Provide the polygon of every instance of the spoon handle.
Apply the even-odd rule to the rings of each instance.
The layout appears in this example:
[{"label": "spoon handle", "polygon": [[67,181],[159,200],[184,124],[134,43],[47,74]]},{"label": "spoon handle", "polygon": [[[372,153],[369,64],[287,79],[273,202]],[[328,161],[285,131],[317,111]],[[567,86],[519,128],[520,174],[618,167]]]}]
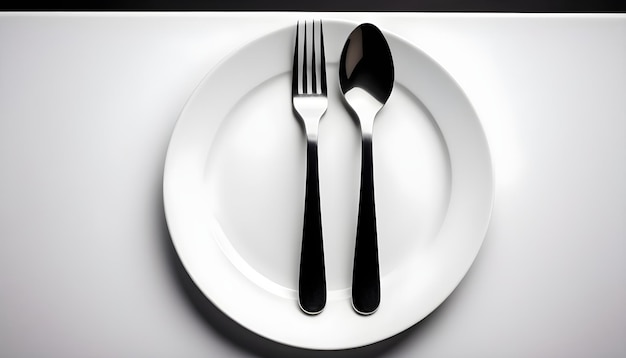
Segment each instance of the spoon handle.
[{"label": "spoon handle", "polygon": [[380,304],[380,284],[376,221],[374,193],[373,173],[372,140],[371,136],[364,136],[362,143],[362,158],[361,179],[360,198],[358,216],[353,272],[352,293],[353,308],[360,314],[368,315],[374,313]]},{"label": "spoon handle", "polygon": [[307,167],[303,235],[301,253],[299,281],[299,303],[302,310],[309,314],[317,314],[322,311],[326,303],[326,285],[322,233],[320,205],[318,154],[317,141],[309,139],[307,143]]}]

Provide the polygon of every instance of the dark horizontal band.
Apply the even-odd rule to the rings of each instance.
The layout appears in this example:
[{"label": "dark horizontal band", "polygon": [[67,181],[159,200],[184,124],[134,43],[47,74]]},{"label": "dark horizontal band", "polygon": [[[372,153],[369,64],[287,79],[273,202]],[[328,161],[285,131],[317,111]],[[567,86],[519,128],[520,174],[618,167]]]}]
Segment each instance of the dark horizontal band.
[{"label": "dark horizontal band", "polygon": [[0,10],[7,11],[124,11],[341,11],[381,11],[385,12],[396,11],[437,12],[531,12],[566,13],[593,12],[626,12],[626,0],[420,0],[320,0],[299,1],[289,0],[112,0],[108,1],[100,0],[78,2],[70,1],[30,1],[5,0],[0,6]]}]

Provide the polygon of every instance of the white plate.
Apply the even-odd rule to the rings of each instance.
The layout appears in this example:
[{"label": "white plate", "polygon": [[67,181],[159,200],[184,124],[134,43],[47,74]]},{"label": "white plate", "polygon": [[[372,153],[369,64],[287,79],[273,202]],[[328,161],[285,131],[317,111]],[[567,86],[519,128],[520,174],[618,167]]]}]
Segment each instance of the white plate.
[{"label": "white plate", "polygon": [[260,37],[222,61],[199,85],[178,120],[168,150],[164,176],[164,197],[167,222],[176,251],[192,279],[213,304],[235,321],[262,336],[284,344],[311,349],[345,349],[370,344],[395,335],[420,321],[446,299],[467,272],[481,245],[488,225],[493,197],[492,171],[488,147],[479,121],[466,96],[446,71],[419,49],[392,34],[386,34],[395,61],[396,85],[388,103],[379,114],[374,128],[374,162],[382,292],[381,305],[375,314],[365,317],[354,313],[349,300],[358,198],[360,162],[360,131],[343,106],[337,80],[338,59],[345,39],[357,24],[339,21],[326,21],[324,25],[329,81],[329,108],[319,127],[319,154],[322,218],[329,294],[326,308],[319,316],[308,316],[299,310],[296,291],[304,199],[305,157],[305,136],[291,109],[291,72],[295,26]]}]

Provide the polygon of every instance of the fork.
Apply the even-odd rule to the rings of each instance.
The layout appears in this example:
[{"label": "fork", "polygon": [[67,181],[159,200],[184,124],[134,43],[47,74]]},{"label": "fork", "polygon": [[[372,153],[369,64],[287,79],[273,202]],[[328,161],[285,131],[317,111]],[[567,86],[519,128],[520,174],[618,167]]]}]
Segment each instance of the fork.
[{"label": "fork", "polygon": [[321,313],[326,303],[326,283],[320,205],[318,154],[317,142],[319,121],[326,111],[328,104],[323,33],[321,20],[309,22],[297,23],[292,78],[292,103],[295,114],[303,124],[306,132],[307,142],[306,186],[303,229],[299,277],[299,306],[305,313],[313,315]]}]

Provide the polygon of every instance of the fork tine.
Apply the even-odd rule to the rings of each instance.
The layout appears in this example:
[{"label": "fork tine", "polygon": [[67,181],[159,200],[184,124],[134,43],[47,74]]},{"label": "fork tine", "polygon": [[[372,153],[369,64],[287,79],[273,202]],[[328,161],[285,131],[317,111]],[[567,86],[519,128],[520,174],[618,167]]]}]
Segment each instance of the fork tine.
[{"label": "fork tine", "polygon": [[299,36],[300,32],[299,28],[300,22],[298,21],[297,23],[295,40],[294,57],[293,61],[292,82],[292,93],[295,94],[299,93],[299,77],[300,71],[298,71],[299,67]]},{"label": "fork tine", "polygon": [[312,84],[311,93],[317,94],[317,84],[318,80],[317,71],[317,67],[320,61],[317,59],[316,44],[316,40],[317,38],[315,30],[315,21],[313,20],[311,25],[312,29],[311,30],[312,34],[311,59],[311,66],[310,64],[312,74],[312,78],[311,80]]},{"label": "fork tine", "polygon": [[303,34],[304,32],[303,45],[303,53],[302,72],[301,70],[302,76],[302,93],[308,93],[308,79],[309,65],[308,67],[309,60],[308,41],[309,43],[308,34],[307,23],[305,20],[304,25],[304,29]]},{"label": "fork tine", "polygon": [[324,39],[322,23],[322,20],[319,21],[320,53],[320,72],[321,90],[321,94],[326,95],[327,93],[327,87],[326,68]]}]

